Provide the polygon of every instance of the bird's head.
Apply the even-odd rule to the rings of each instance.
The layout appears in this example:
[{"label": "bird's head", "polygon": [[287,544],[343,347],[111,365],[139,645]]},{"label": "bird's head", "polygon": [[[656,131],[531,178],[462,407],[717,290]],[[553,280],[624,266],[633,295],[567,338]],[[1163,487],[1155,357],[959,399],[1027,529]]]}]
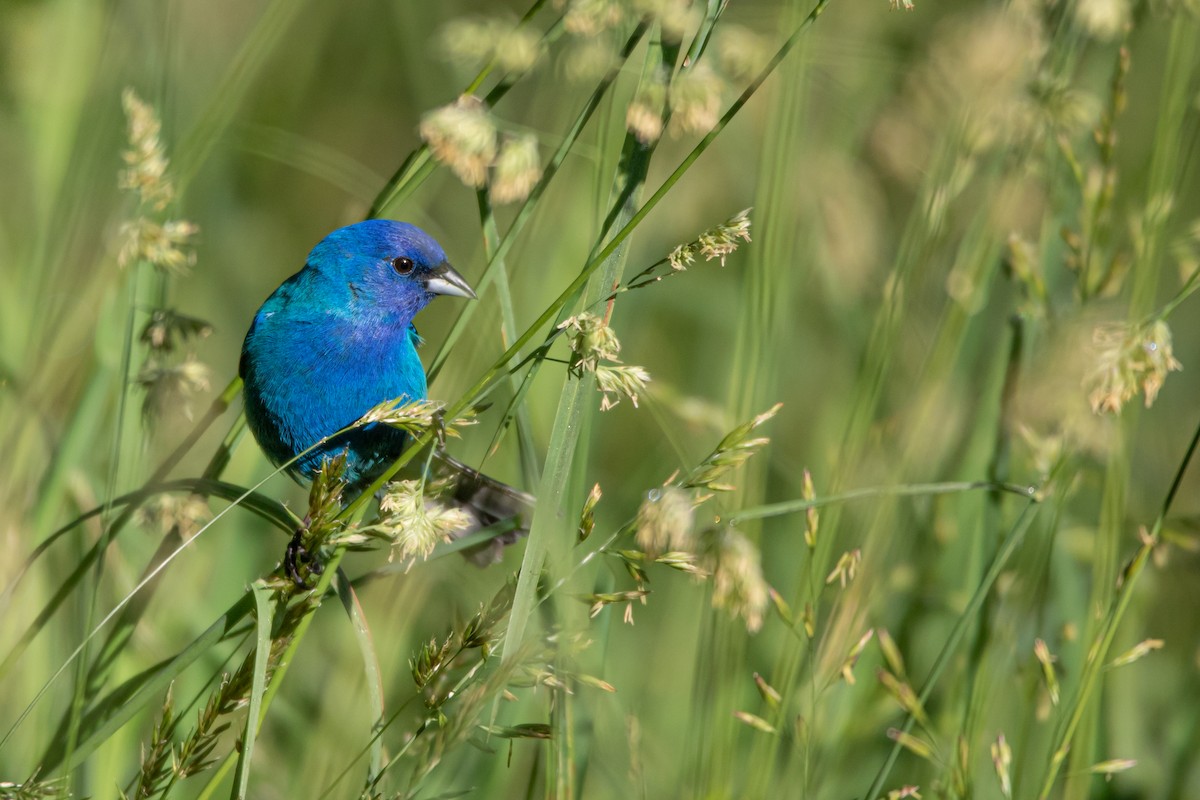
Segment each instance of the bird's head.
[{"label": "bird's head", "polygon": [[368,303],[382,312],[397,315],[408,320],[436,296],[441,295],[475,298],[475,293],[463,277],[451,267],[441,246],[428,234],[414,225],[390,220],[373,219],[341,228],[331,233],[312,250],[308,260],[308,267],[316,270],[342,288],[347,288],[356,305]]}]

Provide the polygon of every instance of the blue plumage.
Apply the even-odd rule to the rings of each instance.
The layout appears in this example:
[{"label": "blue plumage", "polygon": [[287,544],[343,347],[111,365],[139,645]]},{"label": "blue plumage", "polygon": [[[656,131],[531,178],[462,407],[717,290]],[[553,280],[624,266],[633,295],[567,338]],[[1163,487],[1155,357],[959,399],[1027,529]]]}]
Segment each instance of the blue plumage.
[{"label": "blue plumage", "polygon": [[[444,251],[433,238],[412,224],[376,219],[344,227],[328,235],[311,251],[304,268],[286,281],[261,305],[244,342],[240,366],[248,425],[269,459],[281,465],[323,438],[351,424],[380,402],[403,396],[413,399],[426,399],[426,376],[416,350],[418,339],[412,318],[437,295],[475,296],[466,282],[449,266]],[[376,425],[341,435],[304,456],[289,469],[295,476],[311,478],[326,457],[346,450],[348,482],[357,489],[372,481],[403,449],[405,434],[387,426]]]}]

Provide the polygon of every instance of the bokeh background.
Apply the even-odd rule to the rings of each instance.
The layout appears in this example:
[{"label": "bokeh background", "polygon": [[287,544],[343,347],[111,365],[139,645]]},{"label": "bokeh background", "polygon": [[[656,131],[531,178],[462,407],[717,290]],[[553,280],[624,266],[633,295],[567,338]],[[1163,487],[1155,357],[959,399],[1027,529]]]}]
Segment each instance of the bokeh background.
[{"label": "bokeh background", "polygon": [[[1080,714],[1050,797],[1181,798],[1200,796],[1200,617],[1197,477],[1187,473],[1136,585],[1120,580],[1160,511],[1197,425],[1200,300],[1183,298],[1164,319],[1172,339],[1144,326],[1185,288],[1200,254],[1200,20],[1194,3],[1087,0],[921,2],[907,11],[878,0],[832,0],[801,41],[630,238],[627,275],[749,206],[752,243],[617,300],[612,319],[623,359],[653,376],[646,394],[602,413],[590,399],[560,535],[574,538],[578,511],[593,483],[603,488],[594,538],[570,552],[573,564],[633,517],[649,490],[702,460],[731,428],[782,401],[782,410],[759,431],[772,442],[729,480],[739,487],[697,510],[698,525],[722,525],[741,508],[801,498],[806,468],[819,498],[858,489],[993,479],[1039,488],[1031,522],[1021,496],[983,491],[866,496],[822,507],[817,547],[806,546],[803,512],[740,524],[791,616],[768,604],[760,631],[711,604],[712,584],[654,564],[645,602],[615,602],[587,621],[588,593],[636,588],[618,559],[594,557],[535,619],[533,638],[571,630],[573,670],[605,682],[519,688],[476,722],[555,723],[552,740],[475,737],[435,754],[414,747],[376,787],[386,797],[867,797],[907,716],[879,669],[921,692],[961,617],[968,626],[941,663],[924,714],[880,789],[929,797],[1005,797],[1038,796],[1065,723]],[[236,373],[242,336],[257,307],[328,230],[360,219],[419,139],[421,115],[452,102],[477,73],[462,23],[488,18],[509,26],[530,9],[518,2],[300,2],[12,0],[0,4],[0,528],[4,549],[0,726],[11,733],[0,748],[0,780],[26,781],[53,740],[78,678],[73,664],[37,697],[95,624],[134,586],[163,533],[147,518],[109,546],[98,587],[71,575],[103,529],[95,518],[61,539],[16,580],[24,559],[61,524],[141,483]],[[272,705],[255,752],[250,797],[359,797],[372,720],[360,650],[338,603],[323,606]],[[601,228],[646,44],[627,63],[505,259],[518,331],[529,325],[580,272]],[[253,515],[225,515],[178,557],[116,662],[114,684],[181,650],[280,559],[286,539]],[[521,544],[487,571],[444,557],[361,585],[389,712],[413,693],[408,659],[488,602],[521,565]],[[587,59],[615,53],[638,12],[656,8],[659,22],[687,3],[546,3],[527,24],[541,35],[562,15],[614,6],[615,28],[558,34],[492,112],[501,132],[536,134],[544,163],[595,86]],[[177,194],[168,213],[198,225],[194,266],[179,275],[118,263],[121,224],[140,212],[116,180],[129,139],[120,96],[130,86],[157,112]],[[707,52],[723,111],[811,8],[803,4],[740,0],[723,9]],[[211,323],[212,332],[173,355],[206,364],[208,389],[143,415],[141,331],[150,309],[166,306]],[[475,192],[441,166],[386,216],[424,226],[472,282],[487,263]],[[57,790],[111,798],[135,776],[159,700],[104,742]],[[487,291],[430,392],[453,402],[504,352],[499,301]],[[453,452],[530,491],[512,432],[484,459],[511,388],[503,385]],[[546,362],[523,402],[540,462],[567,376],[562,363]],[[1081,698],[1086,659],[1120,597],[1127,598],[1106,662],[1150,639],[1144,658],[1106,670]],[[229,668],[233,641],[209,650],[173,689],[186,728],[209,677]],[[652,158],[644,200],[697,144],[703,131],[666,132]],[[250,487],[273,471],[247,436],[222,477]],[[198,476],[237,415],[237,401],[173,473]],[[417,319],[430,359],[461,308],[447,298]],[[981,608],[968,605],[1000,546],[1024,536]],[[417,702],[383,735],[387,753],[397,752],[423,719]],[[305,490],[277,475],[260,490],[303,514]],[[904,657],[904,675],[873,638],[844,672],[863,635],[885,628]],[[1114,414],[1094,411],[1088,395],[1129,388]],[[384,565],[380,552],[352,556],[344,567],[354,576]],[[74,590],[51,618],[37,616],[64,584]],[[199,775],[171,791],[197,797],[211,776]],[[686,44],[706,9],[683,13]],[[853,553],[854,574],[834,574],[841,555]],[[1012,748],[1011,766],[993,752],[1000,735]],[[1145,384],[1166,380],[1147,409]],[[496,211],[502,232],[514,217],[508,205]]]}]

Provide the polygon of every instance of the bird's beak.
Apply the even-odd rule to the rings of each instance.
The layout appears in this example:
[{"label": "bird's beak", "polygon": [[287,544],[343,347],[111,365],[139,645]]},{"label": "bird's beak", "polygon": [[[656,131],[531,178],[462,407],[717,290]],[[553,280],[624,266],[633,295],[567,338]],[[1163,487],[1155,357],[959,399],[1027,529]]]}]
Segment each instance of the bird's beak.
[{"label": "bird's beak", "polygon": [[462,297],[469,299],[475,299],[477,295],[463,277],[450,266],[448,262],[444,262],[429,273],[424,283],[426,290],[433,294]]}]

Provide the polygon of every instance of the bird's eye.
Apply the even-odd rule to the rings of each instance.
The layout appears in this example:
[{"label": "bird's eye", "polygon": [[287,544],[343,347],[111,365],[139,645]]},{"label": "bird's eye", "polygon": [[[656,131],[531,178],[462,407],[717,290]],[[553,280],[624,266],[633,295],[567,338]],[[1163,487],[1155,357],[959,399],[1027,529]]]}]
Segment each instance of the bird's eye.
[{"label": "bird's eye", "polygon": [[404,257],[398,257],[390,261],[395,272],[400,275],[408,275],[412,273],[415,267],[414,263],[410,258]]}]

